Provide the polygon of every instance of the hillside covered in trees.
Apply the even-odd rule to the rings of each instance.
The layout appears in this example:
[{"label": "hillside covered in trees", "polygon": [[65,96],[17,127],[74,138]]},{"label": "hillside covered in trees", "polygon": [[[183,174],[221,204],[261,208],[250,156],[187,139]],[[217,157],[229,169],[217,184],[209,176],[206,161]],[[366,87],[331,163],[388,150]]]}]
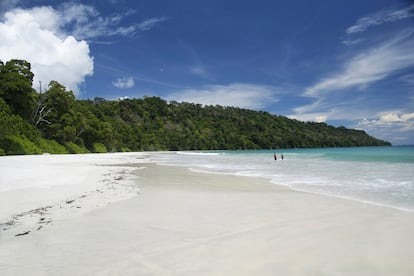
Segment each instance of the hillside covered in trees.
[{"label": "hillside covered in trees", "polygon": [[303,122],[263,112],[232,107],[210,106],[188,103],[169,102],[157,97],[145,97],[141,99],[127,99],[116,101],[109,101],[102,98],[96,98],[92,100],[77,100],[74,94],[56,81],[50,82],[47,89],[42,93],[37,93],[32,87],[33,76],[29,62],[22,60],[11,60],[6,63],[0,62],[0,155],[16,154],[69,153],[119,151],[164,150],[252,149],[331,147],[368,146],[391,145],[368,135],[364,131],[330,126],[324,123]]}]

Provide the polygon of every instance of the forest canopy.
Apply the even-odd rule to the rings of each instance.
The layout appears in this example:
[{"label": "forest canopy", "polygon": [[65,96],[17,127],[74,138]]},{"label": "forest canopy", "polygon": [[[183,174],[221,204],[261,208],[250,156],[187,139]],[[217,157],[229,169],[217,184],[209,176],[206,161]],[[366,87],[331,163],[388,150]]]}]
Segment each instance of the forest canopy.
[{"label": "forest canopy", "polygon": [[32,88],[33,76],[30,63],[24,60],[13,59],[5,63],[0,60],[0,155],[19,154],[104,152],[122,151],[175,150],[259,149],[290,148],[377,146],[391,145],[390,143],[370,136],[363,131],[331,126],[325,123],[303,122],[282,116],[273,115],[267,112],[255,111],[233,107],[213,106],[203,106],[199,104],[189,103],[168,102],[158,97],[145,97],[141,99],[108,100],[101,98],[82,100],[76,99],[73,93],[56,81],[51,81],[45,91],[38,92]]}]

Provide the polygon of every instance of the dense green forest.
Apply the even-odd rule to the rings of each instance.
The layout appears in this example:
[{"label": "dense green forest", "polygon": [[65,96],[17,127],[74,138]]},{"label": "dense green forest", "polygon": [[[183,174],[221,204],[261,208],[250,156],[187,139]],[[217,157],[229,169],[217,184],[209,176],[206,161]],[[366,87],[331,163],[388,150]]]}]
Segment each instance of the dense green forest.
[{"label": "dense green forest", "polygon": [[141,99],[128,99],[113,101],[97,98],[90,100],[77,100],[72,92],[56,81],[51,81],[43,93],[36,92],[32,87],[33,75],[29,62],[22,60],[11,60],[5,63],[0,61],[0,155],[18,154],[106,152],[111,151],[236,149],[261,149],[284,148],[364,146],[390,145],[390,143],[370,137],[364,131],[330,126],[324,123],[302,122],[264,112],[242,109],[233,107],[211,106],[189,103],[168,102],[158,97],[145,97]]}]

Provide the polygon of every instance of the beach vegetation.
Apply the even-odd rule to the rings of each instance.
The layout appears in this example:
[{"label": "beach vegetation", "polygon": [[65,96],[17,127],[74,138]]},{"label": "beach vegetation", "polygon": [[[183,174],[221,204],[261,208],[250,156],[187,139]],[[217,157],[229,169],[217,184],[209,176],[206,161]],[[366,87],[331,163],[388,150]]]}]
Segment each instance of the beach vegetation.
[{"label": "beach vegetation", "polygon": [[299,148],[332,147],[371,146],[391,145],[390,143],[370,136],[364,131],[331,126],[325,123],[304,122],[260,111],[214,105],[206,105],[173,101],[169,102],[158,97],[145,97],[138,99],[108,100],[102,98],[86,99],[76,99],[73,93],[57,81],[51,81],[45,91],[37,92],[32,88],[33,74],[30,70],[30,63],[23,60],[12,60],[6,63],[0,62],[0,142],[1,154],[68,153],[106,152],[123,151],[187,150],[250,149]]},{"label": "beach vegetation", "polygon": [[5,63],[0,62],[0,96],[7,104],[12,112],[27,120],[30,120],[32,100],[31,94],[33,93],[32,82],[34,75],[31,71],[31,67],[30,63],[24,60],[13,59]]},{"label": "beach vegetation", "polygon": [[71,142],[65,142],[64,145],[68,153],[73,154],[79,154],[88,153],[89,151],[84,147],[82,147]]},{"label": "beach vegetation", "polygon": [[17,155],[34,154],[38,154],[42,153],[42,150],[34,143],[24,136],[6,136],[2,141],[2,148],[6,148],[6,154],[9,155]]},{"label": "beach vegetation", "polygon": [[65,147],[54,140],[50,140],[43,138],[41,138],[39,142],[39,145],[42,150],[43,153],[58,154],[64,154],[68,153],[68,151]]},{"label": "beach vegetation", "polygon": [[107,151],[106,146],[101,143],[94,143],[93,146],[92,152],[97,153],[106,153]]}]

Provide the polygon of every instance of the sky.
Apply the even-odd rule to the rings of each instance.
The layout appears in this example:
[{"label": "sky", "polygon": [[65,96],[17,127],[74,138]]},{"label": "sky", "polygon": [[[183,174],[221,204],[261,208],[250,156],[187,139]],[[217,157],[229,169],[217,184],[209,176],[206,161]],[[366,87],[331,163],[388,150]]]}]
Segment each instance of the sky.
[{"label": "sky", "polygon": [[374,136],[391,142],[395,145],[414,144],[414,2],[399,0],[313,0],[282,1],[212,0],[205,1],[185,0],[87,0],[83,1],[13,0],[0,0],[0,60],[5,62],[14,58],[30,61],[34,75],[34,89],[46,88],[49,81],[56,80],[74,92],[78,99],[101,97],[109,100],[157,96],[169,101],[192,102],[207,105],[222,105],[266,111],[302,121],[325,122],[330,125],[361,129]]}]

